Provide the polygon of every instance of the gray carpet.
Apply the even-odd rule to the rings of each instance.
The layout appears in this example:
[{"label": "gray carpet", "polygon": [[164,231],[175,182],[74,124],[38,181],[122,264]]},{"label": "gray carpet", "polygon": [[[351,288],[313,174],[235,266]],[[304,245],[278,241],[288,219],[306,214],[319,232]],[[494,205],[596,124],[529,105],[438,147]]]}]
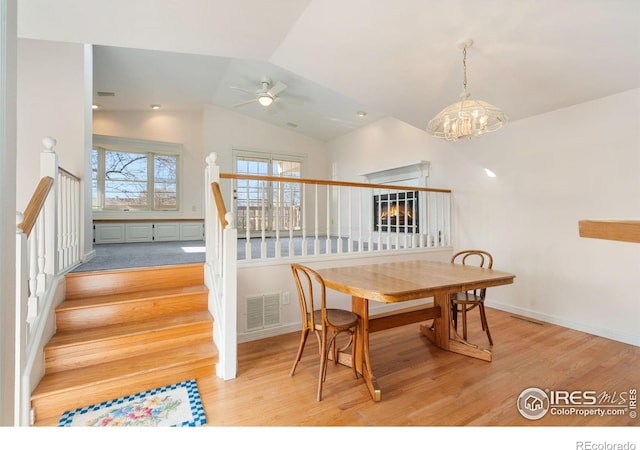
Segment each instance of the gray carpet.
[{"label": "gray carpet", "polygon": [[91,260],[75,268],[72,272],[82,272],[117,269],[149,267],[168,265],[199,263],[205,263],[205,249],[203,241],[178,241],[176,242],[154,242],[134,243],[100,244],[94,245],[96,256]]},{"label": "gray carpet", "polygon": [[[93,259],[75,268],[72,272],[86,272],[104,270],[164,266],[169,265],[200,263],[205,263],[205,249],[203,241],[174,241],[166,242],[123,243],[111,244],[94,244],[96,255]],[[261,239],[251,239],[251,259],[261,259]],[[280,257],[289,257],[289,238],[283,238],[279,240]],[[293,238],[293,256],[302,256],[303,240],[299,238]],[[246,239],[238,239],[238,260],[246,260]],[[275,257],[276,242],[274,238],[266,239],[267,253],[267,258]],[[322,236],[319,240],[319,254],[327,254],[327,238]],[[315,246],[313,238],[306,238],[307,255],[313,255]],[[332,237],[329,246],[333,255],[337,252],[338,245],[337,238]],[[342,239],[342,251],[347,253],[349,244],[348,239]],[[359,245],[358,241],[352,241],[352,251],[359,251]],[[362,250],[367,250],[368,246],[365,242]],[[374,248],[378,247],[374,243]]]}]

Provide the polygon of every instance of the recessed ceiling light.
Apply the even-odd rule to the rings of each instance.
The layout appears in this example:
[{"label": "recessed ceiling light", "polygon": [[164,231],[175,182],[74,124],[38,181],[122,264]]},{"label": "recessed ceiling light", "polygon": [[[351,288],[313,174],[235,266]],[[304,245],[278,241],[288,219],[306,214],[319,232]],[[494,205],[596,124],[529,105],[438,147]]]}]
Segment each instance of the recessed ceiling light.
[{"label": "recessed ceiling light", "polygon": [[364,111],[357,111],[356,115],[360,117],[364,117],[368,114]]},{"label": "recessed ceiling light", "polygon": [[99,109],[99,105],[95,104],[93,104],[92,106],[92,110],[93,108],[94,110]]},{"label": "recessed ceiling light", "polygon": [[151,104],[153,105],[150,105],[151,109],[156,110],[160,109],[160,105],[155,104]]}]

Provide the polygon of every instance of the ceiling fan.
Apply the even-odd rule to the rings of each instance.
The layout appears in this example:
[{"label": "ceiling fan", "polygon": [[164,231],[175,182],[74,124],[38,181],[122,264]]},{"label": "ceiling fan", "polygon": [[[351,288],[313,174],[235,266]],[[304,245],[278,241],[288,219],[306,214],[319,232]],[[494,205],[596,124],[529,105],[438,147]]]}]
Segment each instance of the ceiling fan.
[{"label": "ceiling fan", "polygon": [[267,77],[263,77],[260,82],[260,88],[253,92],[236,86],[230,86],[231,89],[235,89],[254,96],[253,99],[233,105],[234,107],[238,107],[256,102],[265,107],[269,106],[278,99],[278,95],[287,88],[287,85],[279,81],[274,84],[271,79]]}]

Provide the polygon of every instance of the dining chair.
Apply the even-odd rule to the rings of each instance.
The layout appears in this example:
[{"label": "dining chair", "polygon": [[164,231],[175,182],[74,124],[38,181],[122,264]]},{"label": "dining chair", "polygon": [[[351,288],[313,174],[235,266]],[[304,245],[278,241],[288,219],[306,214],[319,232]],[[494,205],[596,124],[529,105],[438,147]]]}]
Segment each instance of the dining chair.
[{"label": "dining chair", "polygon": [[[320,364],[317,394],[317,401],[321,401],[323,384],[326,378],[327,364],[330,351],[333,351],[333,360],[337,365],[338,351],[346,351],[351,344],[352,358],[352,366],[355,377],[358,378],[355,361],[355,352],[358,326],[360,319],[359,315],[347,310],[326,307],[326,289],[324,281],[320,274],[308,267],[298,264],[292,264],[291,267],[298,291],[302,321],[302,328],[299,348],[289,376],[293,376],[302,355],[309,332],[313,330],[319,343]],[[349,340],[342,348],[338,349],[336,343],[336,337],[343,332],[349,333]]]},{"label": "dining chair", "polygon": [[[484,304],[486,292],[486,288],[451,294],[451,301],[452,315],[455,329],[457,330],[458,312],[462,315],[463,338],[467,340],[467,312],[477,308],[479,309],[482,328],[486,333],[491,346],[493,343],[488,324]],[[468,264],[473,264],[483,268],[491,269],[493,264],[493,258],[490,253],[482,250],[464,250],[453,255],[451,262],[465,265]]]}]

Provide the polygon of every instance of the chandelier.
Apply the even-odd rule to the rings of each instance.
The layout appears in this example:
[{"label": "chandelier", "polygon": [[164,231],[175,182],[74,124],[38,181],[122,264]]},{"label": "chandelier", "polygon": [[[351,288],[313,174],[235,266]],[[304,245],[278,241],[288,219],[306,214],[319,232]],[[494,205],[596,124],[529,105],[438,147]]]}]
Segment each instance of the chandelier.
[{"label": "chandelier", "polygon": [[430,134],[436,137],[454,141],[464,138],[471,139],[471,137],[480,135],[500,129],[507,122],[508,118],[502,110],[484,101],[471,99],[467,87],[466,59],[467,49],[473,45],[473,40],[469,39],[460,43],[459,47],[462,48],[463,60],[463,91],[460,95],[460,101],[445,108],[428,123],[427,130]]}]

